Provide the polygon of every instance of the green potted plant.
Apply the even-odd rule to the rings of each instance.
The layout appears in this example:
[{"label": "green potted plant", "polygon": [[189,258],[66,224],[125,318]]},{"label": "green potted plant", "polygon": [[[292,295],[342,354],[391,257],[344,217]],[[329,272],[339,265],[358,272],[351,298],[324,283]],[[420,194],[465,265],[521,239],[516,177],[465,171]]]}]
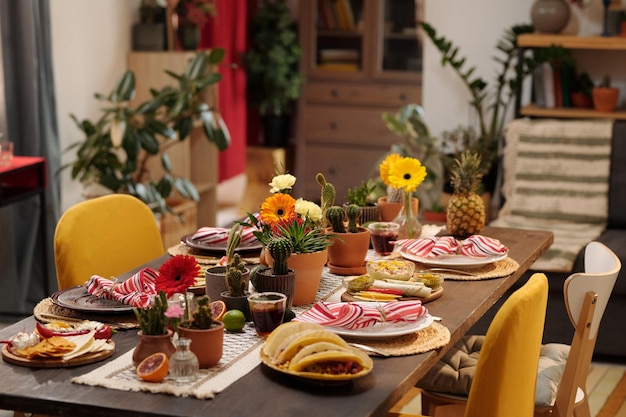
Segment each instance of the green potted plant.
[{"label": "green potted plant", "polygon": [[236,309],[243,313],[246,321],[250,321],[251,317],[247,299],[249,295],[248,287],[249,283],[249,269],[245,267],[239,254],[235,253],[231,262],[226,265],[225,279],[227,290],[222,292],[220,296],[226,305],[228,310]]},{"label": "green potted plant", "polygon": [[[326,211],[326,216],[331,226],[329,232],[332,232],[333,240],[333,244],[329,247],[328,256],[329,261],[328,266],[331,272],[341,275],[353,275],[363,273],[365,267],[364,263],[366,258],[370,243],[370,231],[365,227],[357,225],[358,219],[360,215],[360,210],[358,206],[354,205],[348,205],[345,211],[341,206],[332,206]],[[348,219],[346,228],[344,219],[344,215]]]},{"label": "green potted plant", "polygon": [[359,219],[361,224],[366,224],[366,223],[379,220],[379,208],[375,201],[372,201],[372,196],[377,184],[372,179],[367,181],[362,181],[361,185],[357,187],[348,189],[347,202],[344,206],[344,210],[349,205],[355,205],[359,207],[360,213]]},{"label": "green potted plant", "polygon": [[583,72],[577,75],[574,80],[574,84],[571,95],[571,99],[573,107],[582,108],[590,108],[593,106],[592,95],[594,84],[591,78],[587,72]]},{"label": "green potted plant", "polygon": [[285,0],[263,0],[252,19],[249,32],[251,43],[249,50],[242,56],[247,76],[247,87],[251,102],[256,104],[263,123],[265,144],[274,147],[284,147],[288,142],[291,118],[295,101],[299,97],[302,78],[299,72],[299,63],[301,55],[296,24],[293,20]]},{"label": "green potted plant", "polygon": [[236,254],[236,248],[241,244],[243,230],[241,223],[235,223],[230,229],[226,245],[225,256],[226,265],[218,265],[207,268],[205,275],[205,294],[209,296],[212,300],[223,298],[221,294],[229,290],[227,275],[228,271],[233,267],[242,272],[242,283],[246,285],[246,289],[249,281],[249,269],[246,268],[239,255]]},{"label": "green potted plant", "polygon": [[293,244],[290,239],[282,236],[275,236],[268,242],[267,249],[272,258],[272,262],[270,266],[262,266],[254,270],[253,275],[253,284],[258,292],[278,292],[287,295],[287,308],[291,308],[296,284],[296,271],[288,267],[288,262],[293,250]]},{"label": "green potted plant", "polygon": [[168,328],[169,321],[165,314],[168,307],[167,295],[161,290],[154,300],[151,306],[147,308],[134,308],[133,311],[139,324],[139,341],[133,353],[132,361],[135,365],[139,364],[142,360],[154,353],[159,352],[165,353],[168,357],[176,351],[171,339],[173,331]]},{"label": "green potted plant", "polygon": [[190,350],[197,356],[200,368],[207,368],[218,363],[222,356],[223,350],[224,324],[220,321],[214,320],[209,297],[205,295],[197,298],[193,307],[188,307],[190,311],[190,320],[181,322],[178,328],[180,336],[191,340]]},{"label": "green potted plant", "polygon": [[[96,121],[80,120],[74,115],[70,115],[84,135],[84,140],[73,145],[67,150],[75,150],[75,160],[61,168],[71,170],[71,178],[78,181],[86,187],[93,184],[98,184],[109,192],[130,194],[144,201],[155,213],[164,214],[172,211],[167,200],[175,192],[184,199],[198,202],[199,198],[196,188],[187,178],[177,176],[173,171],[167,151],[188,136],[195,124],[201,124],[208,139],[222,151],[230,145],[229,133],[217,109],[209,107],[202,97],[208,87],[221,81],[221,74],[208,70],[212,66],[221,62],[224,56],[224,50],[216,49],[209,52],[200,52],[191,60],[184,73],[166,72],[178,81],[178,87],[167,86],[159,90],[151,90],[152,98],[135,106],[130,106],[129,101],[134,97],[135,79],[133,71],[126,71],[120,79],[117,85],[108,95],[96,94],[96,98],[104,103],[102,116]],[[160,177],[148,170],[147,163],[152,158],[159,158],[164,172]]]}]

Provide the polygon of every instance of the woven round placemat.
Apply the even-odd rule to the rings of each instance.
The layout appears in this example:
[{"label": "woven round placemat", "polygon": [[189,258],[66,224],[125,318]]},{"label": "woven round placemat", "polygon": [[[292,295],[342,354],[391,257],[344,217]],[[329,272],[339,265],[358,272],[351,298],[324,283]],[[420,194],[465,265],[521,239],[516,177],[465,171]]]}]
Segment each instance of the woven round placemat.
[{"label": "woven round placemat", "polygon": [[[214,265],[218,264],[222,257],[217,257],[198,253],[198,252],[183,243],[178,244],[167,249],[168,254],[172,256],[181,255],[188,255],[193,256],[200,265]],[[249,264],[259,264],[259,256],[256,257],[242,257],[242,262]]]},{"label": "woven round placemat", "polygon": [[[437,322],[433,322],[430,326],[416,332],[391,339],[369,340],[362,342],[391,356],[404,356],[423,353],[445,346],[450,342],[450,333],[447,327]],[[377,355],[367,351],[363,351],[375,357]]]},{"label": "woven round placemat", "polygon": [[[513,259],[509,257],[489,264],[469,268],[464,266],[462,270],[472,274],[473,275],[468,275],[446,271],[441,273],[445,278],[447,280],[463,280],[467,281],[478,280],[492,279],[505,277],[515,272],[519,268],[519,264]],[[427,270],[431,268],[424,264],[416,263],[416,270]]]},{"label": "woven round placemat", "polygon": [[81,320],[90,320],[103,322],[111,326],[111,328],[118,330],[123,329],[130,329],[139,328],[138,322],[134,314],[97,315],[91,314],[87,314],[59,306],[53,303],[51,298],[45,298],[36,305],[33,312],[35,318],[39,321],[45,323],[57,320],[67,319],[68,321]]}]

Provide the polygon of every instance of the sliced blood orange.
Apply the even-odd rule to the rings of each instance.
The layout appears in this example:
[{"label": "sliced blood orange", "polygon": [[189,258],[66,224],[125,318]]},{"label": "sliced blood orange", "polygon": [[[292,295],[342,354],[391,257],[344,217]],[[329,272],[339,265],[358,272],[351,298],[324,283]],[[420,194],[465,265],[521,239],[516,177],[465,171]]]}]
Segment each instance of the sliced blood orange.
[{"label": "sliced blood orange", "polygon": [[223,317],[227,310],[227,308],[225,304],[222,300],[215,300],[217,301],[212,301],[210,304],[214,320],[222,320]]},{"label": "sliced blood orange", "polygon": [[167,376],[169,368],[169,360],[165,353],[159,352],[151,355],[146,358],[137,366],[136,373],[142,379],[149,382],[160,382]]}]

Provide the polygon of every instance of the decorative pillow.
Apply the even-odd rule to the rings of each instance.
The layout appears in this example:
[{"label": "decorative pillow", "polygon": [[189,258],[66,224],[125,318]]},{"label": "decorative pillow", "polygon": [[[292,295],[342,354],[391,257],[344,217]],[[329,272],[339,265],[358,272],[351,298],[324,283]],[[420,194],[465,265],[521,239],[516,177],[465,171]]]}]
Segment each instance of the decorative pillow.
[{"label": "decorative pillow", "polygon": [[[465,396],[469,395],[472,380],[480,354],[480,350],[483,344],[484,336],[471,335],[463,338],[445,354],[439,362],[418,382],[417,386],[428,391]],[[570,346],[562,344],[549,343],[541,347],[536,390],[535,406],[540,407],[545,407],[553,404],[569,352]]]}]

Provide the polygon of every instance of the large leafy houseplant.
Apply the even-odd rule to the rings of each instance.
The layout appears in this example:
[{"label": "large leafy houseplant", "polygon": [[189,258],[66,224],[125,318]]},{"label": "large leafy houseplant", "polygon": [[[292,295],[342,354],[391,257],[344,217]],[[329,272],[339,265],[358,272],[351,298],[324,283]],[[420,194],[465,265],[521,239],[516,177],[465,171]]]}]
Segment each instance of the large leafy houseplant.
[{"label": "large leafy houseplant", "polygon": [[524,78],[532,73],[538,63],[533,56],[526,56],[519,59],[517,44],[517,38],[520,34],[531,33],[534,29],[532,25],[516,25],[506,30],[502,39],[496,44],[496,48],[500,55],[493,58],[499,65],[495,80],[495,87],[490,90],[488,81],[475,74],[476,67],[467,65],[467,57],[459,55],[459,48],[444,36],[439,36],[435,28],[428,22],[419,22],[426,35],[440,52],[442,66],[449,65],[461,79],[467,88],[471,96],[470,105],[476,111],[478,122],[478,127],[475,138],[469,141],[470,150],[479,154],[484,164],[483,168],[486,173],[496,161],[498,153],[498,148],[509,113],[509,108],[515,97],[519,92]]},{"label": "large leafy houseplant", "polygon": [[[96,183],[115,193],[127,193],[142,199],[155,213],[173,212],[165,200],[176,190],[183,199],[199,200],[198,192],[189,179],[175,175],[167,150],[186,139],[195,125],[201,124],[208,139],[222,151],[230,145],[230,136],[218,110],[209,106],[203,98],[208,87],[221,81],[221,75],[209,69],[223,60],[224,49],[215,49],[209,52],[200,52],[191,59],[184,73],[165,72],[178,81],[177,86],[166,86],[159,90],[151,89],[151,98],[133,107],[129,103],[135,95],[135,77],[132,71],[125,71],[114,89],[107,95],[95,94],[96,98],[104,103],[101,117],[97,121],[81,120],[72,114],[72,118],[85,137],[82,141],[74,144],[68,148],[76,150],[76,159],[62,168],[71,168],[71,177],[86,186]],[[149,158],[160,158],[164,172],[159,176],[147,168]]]},{"label": "large leafy houseplant", "polygon": [[296,27],[285,0],[263,0],[251,22],[250,35],[252,41],[249,51],[243,56],[247,75],[248,88],[252,101],[258,105],[261,116],[270,115],[278,116],[291,112],[294,101],[299,97],[302,78],[298,69],[301,54]]}]

